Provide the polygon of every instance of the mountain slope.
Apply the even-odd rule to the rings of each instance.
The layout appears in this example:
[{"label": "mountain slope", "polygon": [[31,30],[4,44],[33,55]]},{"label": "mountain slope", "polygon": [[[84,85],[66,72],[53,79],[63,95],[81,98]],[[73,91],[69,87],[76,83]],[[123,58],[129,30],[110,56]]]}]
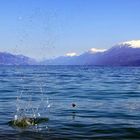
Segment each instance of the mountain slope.
[{"label": "mountain slope", "polygon": [[21,55],[14,55],[9,53],[1,52],[0,53],[0,65],[32,65],[36,64],[36,61],[35,60],[25,56]]}]

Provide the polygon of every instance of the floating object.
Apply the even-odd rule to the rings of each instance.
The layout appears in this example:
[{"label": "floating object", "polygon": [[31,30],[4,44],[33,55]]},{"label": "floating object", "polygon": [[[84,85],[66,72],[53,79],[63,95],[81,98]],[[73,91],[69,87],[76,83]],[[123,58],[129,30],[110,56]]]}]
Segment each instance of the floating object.
[{"label": "floating object", "polygon": [[32,126],[38,125],[39,124],[48,122],[50,120],[47,118],[25,118],[27,117],[19,119],[13,120],[8,122],[9,125],[13,127],[26,128]]},{"label": "floating object", "polygon": [[72,103],[72,107],[76,107],[76,104]]}]

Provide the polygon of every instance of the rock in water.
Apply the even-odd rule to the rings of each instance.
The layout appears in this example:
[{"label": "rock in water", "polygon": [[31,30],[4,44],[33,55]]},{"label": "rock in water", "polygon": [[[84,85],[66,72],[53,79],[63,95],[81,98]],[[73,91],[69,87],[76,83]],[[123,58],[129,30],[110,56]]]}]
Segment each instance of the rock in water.
[{"label": "rock in water", "polygon": [[48,122],[49,119],[47,118],[20,118],[22,119],[13,120],[8,122],[9,125],[13,127],[25,128],[31,126],[37,125],[41,123],[44,123]]}]

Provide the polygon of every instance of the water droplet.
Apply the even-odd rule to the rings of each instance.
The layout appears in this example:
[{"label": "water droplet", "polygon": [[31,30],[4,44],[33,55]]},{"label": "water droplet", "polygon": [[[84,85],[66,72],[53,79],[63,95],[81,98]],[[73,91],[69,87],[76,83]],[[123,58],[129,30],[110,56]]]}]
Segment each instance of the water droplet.
[{"label": "water droplet", "polygon": [[52,106],[50,104],[46,107],[50,108]]},{"label": "water droplet", "polygon": [[14,120],[17,120],[18,118],[18,116],[16,114],[14,117]]}]

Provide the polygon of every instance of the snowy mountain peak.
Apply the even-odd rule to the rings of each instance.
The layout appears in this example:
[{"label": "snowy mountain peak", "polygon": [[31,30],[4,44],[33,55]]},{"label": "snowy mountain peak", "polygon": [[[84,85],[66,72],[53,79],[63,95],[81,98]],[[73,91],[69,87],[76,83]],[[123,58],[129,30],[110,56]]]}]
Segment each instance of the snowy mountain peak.
[{"label": "snowy mountain peak", "polygon": [[128,41],[118,44],[120,47],[126,46],[124,47],[128,46],[126,47],[136,48],[140,48],[140,40],[130,40],[132,41]]}]

